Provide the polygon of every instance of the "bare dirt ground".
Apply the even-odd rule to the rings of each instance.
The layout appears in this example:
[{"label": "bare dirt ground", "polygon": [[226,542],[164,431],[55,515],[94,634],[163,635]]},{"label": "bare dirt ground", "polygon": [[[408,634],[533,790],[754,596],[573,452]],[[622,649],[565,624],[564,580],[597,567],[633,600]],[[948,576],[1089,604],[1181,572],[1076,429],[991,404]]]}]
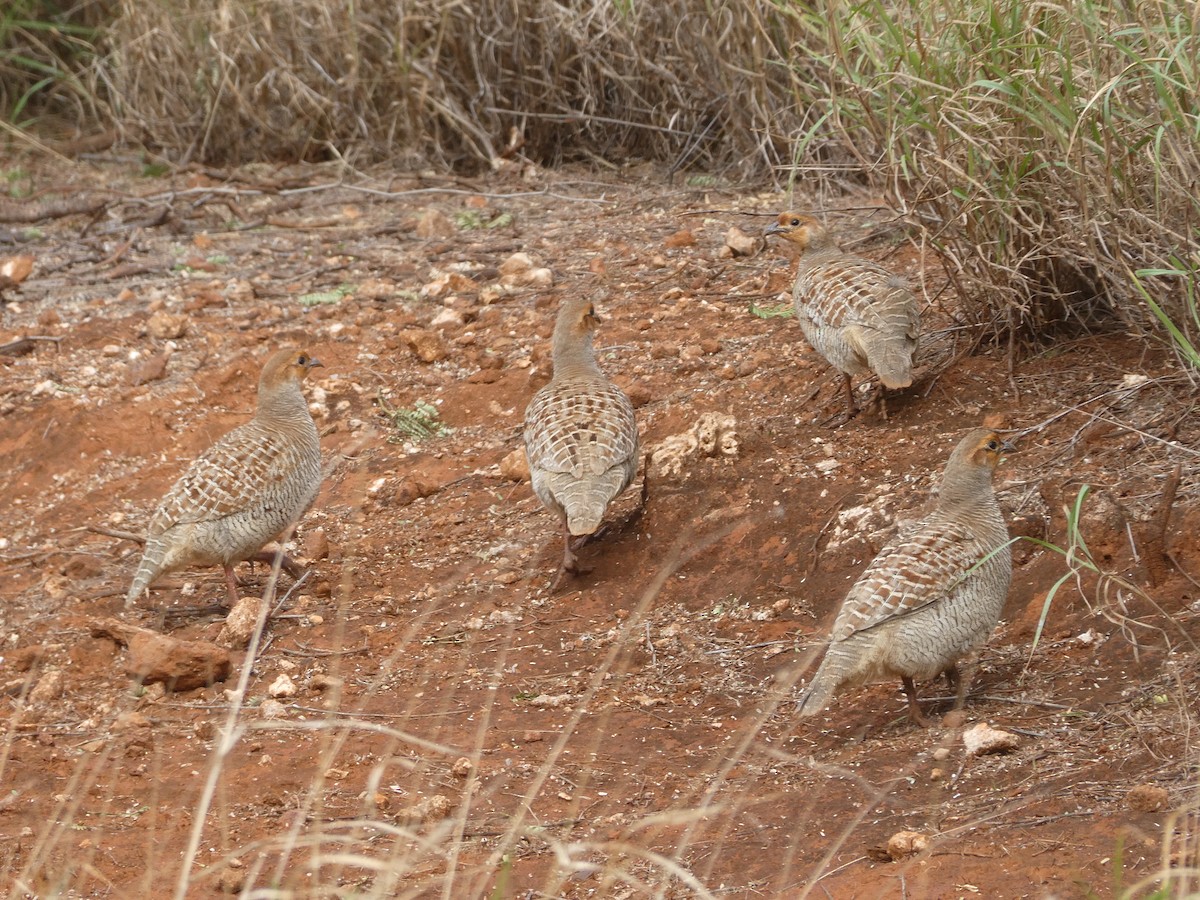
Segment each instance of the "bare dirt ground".
[{"label": "bare dirt ground", "polygon": [[[0,255],[32,254],[34,274],[4,295],[0,339],[54,337],[0,356],[0,668],[8,717],[0,753],[0,855],[7,897],[166,897],[170,895],[504,897],[1098,897],[1149,892],[1147,877],[1193,860],[1197,628],[1200,566],[1195,390],[1168,352],[1124,333],[1057,339],[1010,370],[1007,348],[975,344],[936,265],[862,211],[834,220],[858,249],[908,274],[927,304],[922,378],[889,399],[887,421],[868,411],[837,430],[823,424],[839,407],[838,385],[788,318],[762,316],[790,287],[788,252],[775,245],[747,258],[721,254],[730,225],[756,234],[787,198],[723,185],[683,186],[650,169],[613,175],[512,169],[480,181],[400,176],[352,180],[318,168],[143,178],[136,162],[113,162],[33,175],[33,185],[110,199],[104,211],[0,230]],[[895,526],[922,513],[957,437],[991,415],[1024,432],[996,480],[1013,533],[1069,544],[1065,512],[1087,484],[1080,529],[1103,578],[1084,572],[1057,590],[1036,650],[1031,643],[1048,594],[1068,570],[1064,556],[1020,541],[1005,618],[984,652],[962,727],[914,728],[893,683],[843,693],[823,715],[801,722],[791,712],[841,597]],[[87,528],[138,531],[186,462],[251,412],[262,357],[280,342],[302,343],[325,363],[308,385],[331,474],[291,545],[312,572],[298,588],[284,575],[256,659],[237,651],[228,681],[182,693],[137,686],[122,669],[128,651],[91,627],[113,617],[183,639],[215,641],[224,615],[188,612],[224,596],[220,570],[187,571],[162,579],[143,608],[123,609],[138,546]],[[724,449],[681,456],[677,471],[652,472],[645,513],[634,517],[637,485],[609,511],[613,529],[581,552],[593,572],[548,590],[561,549],[555,520],[499,464],[518,445],[524,406],[549,376],[548,340],[558,297],[599,290],[601,363],[634,398],[647,448],[692,428],[706,412],[724,415]],[[961,733],[983,721],[1017,735],[1015,751],[968,757]],[[386,414],[430,403],[444,428],[419,439]],[[500,269],[518,251],[552,274],[550,287]],[[924,850],[892,860],[887,841],[903,830],[924,836]],[[249,597],[269,587],[266,570],[242,566]],[[267,689],[286,673],[298,690],[271,702]],[[938,714],[950,708],[939,684],[921,690]],[[1183,473],[1169,508],[1163,493],[1177,464]]]}]

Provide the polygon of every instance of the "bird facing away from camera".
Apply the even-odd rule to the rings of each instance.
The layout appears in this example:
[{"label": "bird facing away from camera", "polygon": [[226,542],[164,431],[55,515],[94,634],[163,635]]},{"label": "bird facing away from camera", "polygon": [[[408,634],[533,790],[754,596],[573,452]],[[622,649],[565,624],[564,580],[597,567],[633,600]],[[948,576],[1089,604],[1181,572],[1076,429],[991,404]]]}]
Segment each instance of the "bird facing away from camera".
[{"label": "bird facing away from camera", "polygon": [[945,674],[957,691],[957,706],[964,700],[970,677],[959,678],[957,661],[983,644],[994,628],[1003,609],[1011,577],[1011,556],[1007,531],[992,485],[992,475],[1007,445],[990,429],[975,429],[960,441],[947,463],[934,510],[910,530],[898,536],[875,557],[847,595],[836,618],[824,658],[798,706],[801,717],[821,712],[839,687],[899,677],[908,700],[909,716],[920,725],[930,724],[919,709],[914,682]]},{"label": "bird facing away from camera", "polygon": [[600,320],[590,299],[575,297],[563,301],[559,308],[553,338],[553,378],[533,397],[525,412],[524,439],[533,490],[542,503],[561,519],[564,543],[563,560],[552,587],[556,587],[565,573],[581,574],[575,548],[598,530],[608,504],[628,487],[636,473],[640,440],[631,400],[598,368],[592,339]]},{"label": "bird facing away from camera", "polygon": [[815,217],[786,211],[764,233],[778,235],[799,249],[798,267],[793,293],[796,318],[811,346],[842,374],[846,409],[842,422],[850,420],[856,411],[851,382],[852,375],[875,373],[885,388],[904,388],[912,384],[913,359],[917,349],[920,326],[918,303],[904,280],[873,261],[844,252],[826,228]]},{"label": "bird facing away from camera", "polygon": [[230,604],[237,604],[238,592],[232,566],[239,561],[260,557],[263,546],[297,522],[316,498],[322,479],[319,437],[300,386],[311,369],[323,365],[305,351],[287,348],[274,353],[265,363],[259,382],[255,417],[226,434],[196,459],[167,493],[150,520],[142,557],[125,600],[131,606],[159,575],[188,566],[221,565],[224,569]]}]

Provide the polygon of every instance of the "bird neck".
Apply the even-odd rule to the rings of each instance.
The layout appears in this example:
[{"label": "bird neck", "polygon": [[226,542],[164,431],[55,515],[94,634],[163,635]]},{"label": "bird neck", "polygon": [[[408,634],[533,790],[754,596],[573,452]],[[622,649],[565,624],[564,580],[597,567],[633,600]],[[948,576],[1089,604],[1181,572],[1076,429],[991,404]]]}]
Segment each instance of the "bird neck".
[{"label": "bird neck", "polygon": [[938,499],[939,506],[943,511],[950,512],[963,508],[976,509],[982,506],[996,506],[995,496],[991,486],[992,473],[988,468],[977,466],[948,467],[944,476]]},{"label": "bird neck", "polygon": [[298,382],[288,382],[269,391],[264,392],[260,395],[256,417],[282,427],[308,424],[312,422],[303,393]]},{"label": "bird neck", "polygon": [[592,335],[591,331],[581,334],[561,329],[555,334],[552,354],[553,358],[554,376],[559,377],[587,374],[598,374],[600,371],[595,358]]}]

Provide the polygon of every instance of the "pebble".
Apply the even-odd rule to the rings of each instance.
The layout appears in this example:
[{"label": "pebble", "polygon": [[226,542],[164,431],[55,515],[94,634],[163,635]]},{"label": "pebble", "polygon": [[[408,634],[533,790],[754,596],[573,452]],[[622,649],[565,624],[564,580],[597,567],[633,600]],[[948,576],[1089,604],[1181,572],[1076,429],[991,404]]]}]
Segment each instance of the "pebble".
[{"label": "pebble", "polygon": [[993,728],[986,723],[981,722],[963,733],[963,742],[969,755],[976,756],[991,753],[1008,753],[1017,749],[1019,742],[1017,735],[1005,731]]},{"label": "pebble", "polygon": [[268,694],[274,699],[295,697],[299,690],[293,680],[285,673],[281,673],[272,683],[268,689]]}]

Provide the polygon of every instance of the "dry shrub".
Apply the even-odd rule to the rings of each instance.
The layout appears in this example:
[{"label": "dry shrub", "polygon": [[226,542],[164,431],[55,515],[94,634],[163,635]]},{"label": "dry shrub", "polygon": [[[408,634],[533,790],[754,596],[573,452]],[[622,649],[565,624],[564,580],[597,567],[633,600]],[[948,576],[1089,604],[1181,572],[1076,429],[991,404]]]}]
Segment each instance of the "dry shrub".
[{"label": "dry shrub", "polygon": [[263,158],[316,159],[334,155],[406,163],[429,162],[460,168],[483,164],[523,141],[524,153],[544,162],[636,156],[710,168],[733,165],[745,172],[777,165],[788,156],[787,130],[771,126],[791,108],[791,75],[762,33],[768,8],[732,3],[712,10],[686,0],[651,4],[458,2],[434,0],[413,3],[276,0],[255,4],[186,0],[168,5],[123,0],[111,31],[107,76],[127,126],[174,158],[229,162]]}]

